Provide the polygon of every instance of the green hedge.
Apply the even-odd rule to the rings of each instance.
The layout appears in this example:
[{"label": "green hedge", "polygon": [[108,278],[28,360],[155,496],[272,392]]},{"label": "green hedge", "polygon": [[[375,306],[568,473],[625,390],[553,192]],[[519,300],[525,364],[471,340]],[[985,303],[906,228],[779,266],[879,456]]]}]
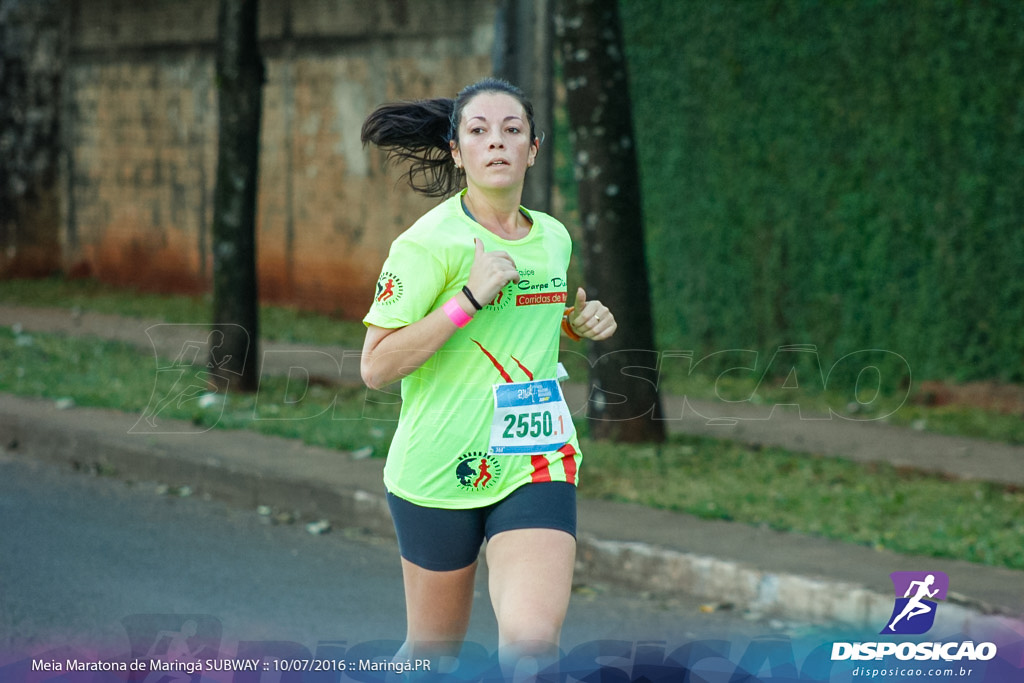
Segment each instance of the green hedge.
[{"label": "green hedge", "polygon": [[914,378],[1024,380],[1024,4],[1017,0],[963,2],[952,0],[830,2],[810,0],[622,0],[659,343],[663,348],[690,349],[701,355],[728,349],[753,349],[766,361],[781,344],[814,344],[825,370],[845,353],[882,348],[905,358]]}]

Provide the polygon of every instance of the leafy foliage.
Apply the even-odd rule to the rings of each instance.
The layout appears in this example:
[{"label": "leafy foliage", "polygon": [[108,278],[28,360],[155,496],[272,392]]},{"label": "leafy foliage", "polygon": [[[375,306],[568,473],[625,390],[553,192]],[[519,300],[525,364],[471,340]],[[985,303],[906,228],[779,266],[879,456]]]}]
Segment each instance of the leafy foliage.
[{"label": "leafy foliage", "polygon": [[783,344],[812,344],[833,360],[865,348],[890,350],[906,359],[889,369],[898,375],[911,368],[914,378],[1024,380],[1024,148],[1024,98],[1018,85],[1024,76],[1024,8],[1018,2],[836,3],[802,0],[748,3],[653,1],[621,3],[634,101],[659,343],[662,348],[696,349],[701,356],[726,349],[755,349],[767,355]]}]

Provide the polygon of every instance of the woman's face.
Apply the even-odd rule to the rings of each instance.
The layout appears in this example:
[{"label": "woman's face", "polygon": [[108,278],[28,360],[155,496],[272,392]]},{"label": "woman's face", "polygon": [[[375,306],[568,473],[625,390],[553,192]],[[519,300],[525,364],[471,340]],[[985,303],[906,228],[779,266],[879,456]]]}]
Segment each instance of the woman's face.
[{"label": "woman's face", "polygon": [[474,96],[464,107],[458,130],[458,143],[452,142],[452,153],[455,163],[465,169],[468,184],[487,189],[506,189],[520,187],[523,182],[527,168],[532,165],[539,145],[531,140],[530,127],[524,109],[516,98],[504,93],[485,93]]}]

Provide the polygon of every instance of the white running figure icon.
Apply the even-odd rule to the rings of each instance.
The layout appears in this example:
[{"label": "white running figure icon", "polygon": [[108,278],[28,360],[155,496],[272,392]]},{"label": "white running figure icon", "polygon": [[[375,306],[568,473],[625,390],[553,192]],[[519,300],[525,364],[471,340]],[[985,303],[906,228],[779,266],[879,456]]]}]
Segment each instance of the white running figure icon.
[{"label": "white running figure icon", "polygon": [[[928,574],[924,580],[911,582],[908,587],[903,597],[910,599],[897,617],[888,626],[889,631],[895,631],[895,625],[904,617],[908,620],[913,617],[932,611],[932,607],[922,602],[924,598],[934,597],[940,590],[937,586],[934,590],[928,590],[935,582],[934,574]],[[911,598],[911,593],[916,590],[915,594]]]},{"label": "white running figure icon", "polygon": [[[167,670],[158,667],[152,671],[147,676],[143,683],[167,683],[171,681],[191,681],[193,669],[172,669],[173,665],[188,664],[194,664],[199,661],[199,653],[203,647],[201,643],[193,649],[189,642],[197,633],[198,627],[196,621],[190,619],[183,623],[180,631],[159,631],[150,649],[147,653],[147,657],[155,658],[170,665]],[[163,645],[163,653],[158,652]]]}]

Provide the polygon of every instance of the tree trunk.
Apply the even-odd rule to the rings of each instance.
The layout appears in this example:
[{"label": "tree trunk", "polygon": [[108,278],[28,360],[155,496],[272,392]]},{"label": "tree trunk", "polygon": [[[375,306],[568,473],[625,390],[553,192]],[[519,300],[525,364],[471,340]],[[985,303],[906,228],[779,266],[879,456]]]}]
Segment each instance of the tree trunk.
[{"label": "tree trunk", "polygon": [[67,41],[61,3],[56,0],[0,0],[0,277],[35,277],[51,275],[62,267],[60,174],[62,84],[64,57]]},{"label": "tree trunk", "polygon": [[588,408],[592,437],[627,442],[664,441],[665,432],[657,383],[658,355],[654,345],[640,193],[627,74],[617,0],[557,0],[555,22],[564,68],[564,78],[579,193],[580,218],[583,228],[584,276],[588,299],[600,299],[615,315],[619,329],[610,341],[589,345],[592,389]]},{"label": "tree trunk", "polygon": [[550,213],[554,173],[553,125],[554,121],[552,0],[501,0],[496,16],[495,29],[496,37],[492,58],[494,75],[520,87],[533,103],[537,133],[542,139],[542,148],[526,177],[522,201],[527,208]]},{"label": "tree trunk", "polygon": [[264,70],[257,42],[257,0],[220,0],[218,26],[217,72],[219,116],[218,127],[218,155],[212,237],[213,259],[213,330],[210,355],[211,377],[215,384],[224,386],[234,379],[234,386],[245,392],[257,389],[258,304],[255,227],[259,148]]}]

